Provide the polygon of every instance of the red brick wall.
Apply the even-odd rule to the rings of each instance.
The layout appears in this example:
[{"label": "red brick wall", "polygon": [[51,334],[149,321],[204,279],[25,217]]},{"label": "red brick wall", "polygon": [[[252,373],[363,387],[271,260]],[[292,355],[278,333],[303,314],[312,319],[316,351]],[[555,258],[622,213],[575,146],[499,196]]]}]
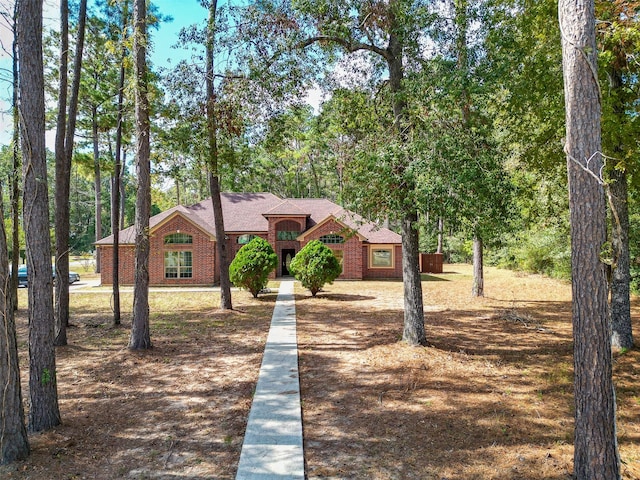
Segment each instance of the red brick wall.
[{"label": "red brick wall", "polygon": [[[161,226],[153,232],[150,242],[150,249],[152,253],[149,266],[150,284],[175,285],[213,285],[218,279],[220,274],[216,270],[215,254],[216,244],[212,238],[187,220],[180,216],[176,217]],[[192,251],[192,278],[177,278],[165,279],[164,274],[164,255],[165,251]],[[175,244],[164,245],[164,236],[177,232],[192,235],[194,243],[182,245]]]},{"label": "red brick wall", "polygon": [[[120,245],[119,250],[119,284],[132,285],[134,282],[135,246],[131,245]],[[113,246],[100,246],[101,264],[101,285],[111,285],[113,282]]]},{"label": "red brick wall", "polygon": [[[238,252],[244,245],[238,244],[237,240],[242,234],[229,234],[229,250],[231,254],[230,257],[231,262],[235,257]],[[255,236],[260,237],[268,241],[267,234],[260,234],[254,233]]]},{"label": "red brick wall", "polygon": [[[183,217],[177,216],[154,231],[151,240],[150,271],[150,285],[211,285],[219,281],[219,274],[215,260],[215,241]],[[355,234],[346,238],[345,243],[328,245],[332,250],[343,250],[343,272],[339,278],[348,279],[402,278],[401,246],[394,246],[394,268],[369,268],[369,245],[363,244]],[[278,267],[272,277],[282,275],[282,249],[293,249],[297,252],[310,241],[332,233],[341,234],[343,226],[335,221],[329,221],[321,226],[303,242],[293,241],[277,241],[277,230],[294,231],[298,228],[301,232],[306,229],[305,218],[274,217],[269,219],[269,233],[258,235],[270,242],[279,258]],[[185,279],[164,279],[164,251],[188,250],[192,252],[193,263],[192,270],[193,277]],[[125,285],[134,283],[134,269],[135,247],[131,245],[120,245],[120,283]],[[113,248],[109,246],[101,246],[101,283],[107,285],[112,283],[112,258]],[[193,243],[186,245],[164,245],[164,237],[169,234],[178,232],[193,235]],[[238,234],[230,234],[229,245],[232,260],[242,246],[237,243]]]},{"label": "red brick wall", "polygon": [[402,249],[400,245],[396,245],[394,248],[394,268],[369,268],[370,262],[369,256],[370,254],[370,247],[376,248],[376,244],[372,245],[363,245],[362,251],[364,270],[364,279],[388,279],[395,278],[402,279]]},{"label": "red brick wall", "polygon": [[[153,232],[150,239],[149,275],[151,285],[213,285],[217,280],[215,254],[215,241],[208,235],[182,217],[177,216]],[[165,251],[192,251],[192,278],[164,278],[164,255]],[[135,245],[121,245],[119,258],[120,272],[120,284],[134,284]],[[100,260],[104,263],[101,267],[101,284],[112,284],[113,279],[112,270],[113,246],[101,247],[102,255]],[[177,244],[164,245],[164,236],[177,232],[192,235],[194,243],[181,245]]]}]

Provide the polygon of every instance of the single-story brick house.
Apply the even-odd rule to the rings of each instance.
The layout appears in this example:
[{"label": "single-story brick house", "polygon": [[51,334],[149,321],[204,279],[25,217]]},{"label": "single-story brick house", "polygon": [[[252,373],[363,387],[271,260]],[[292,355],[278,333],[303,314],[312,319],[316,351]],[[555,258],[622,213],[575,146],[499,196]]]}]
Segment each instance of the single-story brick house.
[{"label": "single-story brick house", "polygon": [[[320,240],[332,249],[343,265],[343,272],[340,278],[349,279],[402,278],[401,239],[400,235],[365,219],[326,199],[282,199],[270,193],[223,193],[222,198],[224,223],[232,256],[256,235],[269,241],[280,259],[275,276],[288,276],[288,264],[298,251],[311,240]],[[149,273],[151,285],[211,285],[219,282],[219,263],[216,257],[216,235],[211,198],[190,206],[177,206],[150,218],[150,250]],[[134,283],[135,226],[120,231],[119,281],[123,284]],[[111,284],[113,277],[113,235],[96,242],[101,258],[101,284]]]}]

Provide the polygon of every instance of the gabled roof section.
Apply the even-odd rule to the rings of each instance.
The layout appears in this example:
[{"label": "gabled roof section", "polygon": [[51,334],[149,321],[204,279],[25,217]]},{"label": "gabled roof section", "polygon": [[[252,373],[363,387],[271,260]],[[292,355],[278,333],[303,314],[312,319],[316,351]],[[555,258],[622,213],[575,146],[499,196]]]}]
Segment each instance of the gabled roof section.
[{"label": "gabled roof section", "polygon": [[266,217],[275,216],[280,216],[284,217],[288,216],[297,217],[307,217],[311,215],[302,209],[289,200],[284,200],[279,204],[267,211],[262,214]]},{"label": "gabled roof section", "polygon": [[[307,218],[307,232],[320,224],[333,219],[358,233],[365,242],[390,244],[401,243],[400,235],[367,220],[326,199],[283,199],[270,193],[223,193],[221,196],[225,228],[226,233],[247,234],[267,233],[269,226],[268,216],[303,216]],[[190,206],[177,206],[150,218],[150,228],[151,232],[179,214],[211,237],[216,236],[212,202],[210,198]],[[135,226],[120,231],[120,244],[135,244]],[[97,246],[113,244],[113,235],[96,242]]]},{"label": "gabled roof section", "polygon": [[[259,233],[268,231],[268,220],[261,214],[282,203],[282,199],[270,193],[222,193],[221,198],[226,233]],[[151,217],[150,222],[151,232],[158,225],[166,221],[173,215],[178,212],[212,237],[216,235],[212,200],[209,198],[190,206],[177,206]],[[120,244],[135,244],[135,227],[131,226],[120,232]],[[113,236],[111,235],[98,241],[95,245],[113,245]]]},{"label": "gabled roof section", "polygon": [[215,229],[210,225],[203,221],[203,219],[187,208],[182,206],[175,207],[175,212],[156,222],[152,226],[150,223],[150,232],[152,235],[154,231],[174,219],[175,217],[180,216],[195,226],[206,234],[210,236],[213,241],[215,238]]},{"label": "gabled roof section", "polygon": [[347,237],[352,234],[357,236],[362,241],[367,241],[367,238],[363,236],[360,232],[338,219],[332,214],[331,214],[320,222],[315,225],[311,228],[302,233],[298,236],[298,240],[305,240],[308,236],[313,234],[317,230],[324,225],[329,222],[334,221],[340,225],[344,231],[333,232],[335,233]]},{"label": "gabled roof section", "polygon": [[[302,209],[310,212],[310,219],[308,223],[309,230],[313,229],[316,225],[323,224],[327,218],[331,216],[336,220],[357,232],[363,241],[378,244],[401,244],[401,236],[387,228],[381,226],[374,222],[367,220],[359,215],[340,206],[326,199],[289,199],[289,201]],[[307,234],[304,231],[302,235]]]},{"label": "gabled roof section", "polygon": [[[209,236],[215,239],[215,230],[202,220],[202,218],[196,215],[186,207],[180,205],[160,213],[150,218],[150,222],[149,229],[151,234],[161,226],[170,221],[177,216],[181,216]],[[136,231],[134,225],[120,231],[119,238],[119,244],[123,245],[130,244],[135,244],[135,239]],[[113,244],[113,234],[96,242],[96,245],[109,245]]]}]

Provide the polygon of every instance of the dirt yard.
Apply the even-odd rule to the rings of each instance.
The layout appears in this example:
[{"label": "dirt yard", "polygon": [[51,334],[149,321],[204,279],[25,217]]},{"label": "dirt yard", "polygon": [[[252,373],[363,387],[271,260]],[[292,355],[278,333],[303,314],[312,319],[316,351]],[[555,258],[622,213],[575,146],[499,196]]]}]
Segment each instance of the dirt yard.
[{"label": "dirt yard", "polygon": [[[423,284],[428,348],[409,347],[402,343],[402,285],[398,282],[335,282],[314,299],[298,285],[296,299],[307,475],[311,479],[473,479],[534,480],[571,478],[573,421],[570,288],[566,283],[487,268],[485,299],[471,299],[471,271],[468,266],[450,265],[442,275],[429,276]],[[93,287],[72,295],[72,324],[69,346],[58,349],[58,387],[63,425],[51,432],[29,436],[33,453],[26,461],[0,467],[0,479],[36,480],[67,479],[233,479],[276,294],[267,294],[255,300],[246,292],[234,293],[235,312],[218,311],[219,296],[210,292],[158,292],[151,295],[153,349],[147,352],[128,352],[129,312],[123,312],[124,326],[110,327],[110,291]],[[633,351],[615,355],[619,439],[624,479],[640,479],[640,352]],[[28,397],[25,308],[18,317],[24,397]],[[640,340],[640,304],[634,303],[634,330]],[[131,306],[131,294],[123,294],[122,306]],[[25,291],[21,291],[21,305],[25,306]]]}]

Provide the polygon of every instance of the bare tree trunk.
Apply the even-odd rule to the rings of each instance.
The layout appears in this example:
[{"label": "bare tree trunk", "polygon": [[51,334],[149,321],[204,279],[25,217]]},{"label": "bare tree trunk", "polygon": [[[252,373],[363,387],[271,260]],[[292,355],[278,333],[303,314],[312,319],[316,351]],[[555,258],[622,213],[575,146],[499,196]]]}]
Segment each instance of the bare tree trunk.
[{"label": "bare tree trunk", "polygon": [[404,319],[403,340],[411,345],[426,345],[426,335],[424,325],[424,311],[422,294],[421,279],[419,268],[419,240],[417,226],[418,216],[416,212],[413,217],[406,215],[402,223],[402,259],[404,290]]},{"label": "bare tree trunk", "polygon": [[444,221],[443,217],[439,217],[438,220],[438,227],[437,244],[437,248],[436,253],[441,254],[443,253],[443,237],[444,225]]},{"label": "bare tree trunk", "polygon": [[612,378],[611,337],[607,297],[608,290],[605,267],[600,258],[602,247],[606,240],[606,219],[603,181],[600,176],[602,164],[600,119],[601,115],[600,91],[597,76],[597,49],[595,37],[594,0],[559,0],[559,15],[562,38],[564,84],[566,115],[566,151],[569,187],[572,265],[575,412],[574,475],[577,479],[607,480],[620,479],[619,457],[617,448],[614,388]]},{"label": "bare tree trunk", "polygon": [[122,156],[121,167],[119,177],[118,188],[120,200],[119,201],[119,217],[120,229],[123,230],[126,228],[125,218],[126,208],[126,194],[125,181],[127,173],[126,156],[127,158],[127,150],[123,148],[122,152]]},{"label": "bare tree trunk", "polygon": [[[468,5],[468,0],[455,0],[455,22],[457,29],[456,43],[457,63],[457,67],[462,79],[460,99],[460,105],[464,127],[468,129],[471,122],[471,100],[468,86],[469,70],[469,56],[467,38],[467,34],[469,26]],[[478,233],[474,231],[473,246],[473,274],[472,297],[484,297],[484,292],[483,245],[482,239]]]},{"label": "bare tree trunk", "polygon": [[122,21],[122,41],[118,90],[116,136],[114,173],[112,178],[111,201],[111,224],[113,239],[112,271],[113,273],[112,283],[113,299],[113,316],[112,325],[116,326],[121,324],[121,311],[119,281],[119,234],[122,227],[120,223],[120,218],[121,200],[120,195],[121,173],[121,158],[122,142],[125,76],[125,63],[127,54],[125,33],[127,28],[128,20],[128,1],[123,4]]},{"label": "bare tree trunk", "polygon": [[[81,0],[79,12],[78,30],[74,63],[73,80],[68,108],[67,123],[63,145],[63,155],[61,159],[56,154],[56,192],[55,196],[56,212],[55,228],[56,234],[56,277],[58,281],[55,284],[56,332],[55,345],[67,345],[66,329],[69,323],[69,273],[70,195],[70,177],[76,121],[85,32],[87,0]],[[68,8],[63,6],[68,0],[61,0],[61,18],[65,19],[63,23],[68,24]],[[68,40],[61,42],[68,50]],[[64,37],[68,36],[68,27],[66,33]],[[59,119],[65,117],[59,114]],[[66,79],[64,83],[66,90]]]},{"label": "bare tree trunk", "polygon": [[[0,352],[0,383],[3,387],[2,403],[0,405],[0,464],[4,464],[25,458],[30,453],[26,428],[24,421],[24,412],[22,399],[14,314],[14,308],[12,304],[12,292],[6,288],[10,282],[7,241],[4,222],[0,222],[0,284],[4,293],[0,297]],[[0,203],[0,218],[4,218],[3,208]],[[2,198],[2,192],[0,188],[0,198]]]},{"label": "bare tree trunk", "polygon": [[18,49],[20,58],[19,81],[21,130],[24,186],[23,215],[26,241],[29,289],[28,289],[30,380],[29,430],[33,432],[51,429],[61,423],[58,403],[54,338],[54,316],[52,286],[48,191],[45,140],[45,114],[42,39],[42,0],[21,0],[18,4],[17,27]]},{"label": "bare tree trunk", "polygon": [[484,282],[483,259],[483,242],[479,235],[475,235],[473,241],[473,276],[472,297],[480,297],[484,296]]},{"label": "bare tree trunk", "polygon": [[18,92],[19,88],[18,77],[18,61],[17,36],[15,20],[17,17],[17,2],[14,8],[14,22],[13,27],[14,39],[12,44],[13,58],[13,64],[12,68],[13,76],[13,103],[12,107],[13,115],[13,165],[11,177],[11,195],[12,239],[12,247],[11,272],[13,272],[11,279],[12,304],[15,312],[18,308],[18,282],[17,271],[19,263],[20,251],[19,225],[20,219],[20,172],[21,168],[20,153],[20,130],[19,115]]},{"label": "bare tree trunk", "polygon": [[629,215],[626,171],[613,168],[610,174],[612,182],[609,186],[612,211],[612,244],[614,257],[613,262],[613,269],[611,281],[611,300],[612,346],[617,349],[630,349],[634,346],[631,318],[630,303],[630,278],[629,225]]},{"label": "bare tree trunk", "polygon": [[[608,190],[612,224],[611,230],[613,253],[613,263],[612,267],[610,309],[612,328],[612,347],[619,350],[632,348],[634,344],[631,319],[630,290],[631,275],[630,270],[629,231],[628,183],[626,165],[613,165],[609,170],[611,183]],[[606,74],[609,81],[609,94],[616,99],[620,99],[624,95],[620,94],[624,87],[623,74],[614,67]],[[613,147],[615,158],[625,158],[625,143],[614,134],[615,143]],[[626,106],[620,101],[614,101],[613,112],[619,119],[627,116]]]},{"label": "bare tree trunk", "polygon": [[[315,166],[315,162],[313,158],[309,155],[309,166],[312,173],[313,183],[313,184],[315,191],[315,198],[321,198],[321,191],[318,172]],[[310,196],[314,195],[310,193]]]},{"label": "bare tree trunk", "polygon": [[217,124],[215,110],[214,63],[214,49],[217,0],[210,2],[209,13],[207,45],[207,73],[206,77],[207,93],[207,119],[209,150],[207,163],[209,171],[209,180],[216,232],[216,245],[220,267],[220,286],[221,290],[220,307],[228,310],[232,309],[231,284],[229,276],[229,252],[227,236],[224,229],[224,223],[221,199],[217,139]]},{"label": "bare tree trunk", "polygon": [[[102,239],[102,187],[99,146],[99,133],[97,119],[97,107],[92,107],[92,138],[93,146],[94,168],[94,177],[95,233],[95,241]],[[95,263],[95,273],[101,273],[101,262],[100,249],[96,249]]]},{"label": "bare tree trunk", "polygon": [[[417,226],[418,214],[415,205],[409,205],[403,199],[402,216],[402,252],[404,303],[404,319],[403,340],[411,345],[426,345],[427,341],[424,325],[424,317],[423,296],[419,263],[419,242]],[[395,33],[397,25],[395,16],[391,14],[391,33],[387,50],[388,54],[386,59],[389,71],[390,88],[393,96],[393,109],[396,133],[402,142],[407,142],[408,116],[406,99],[403,90],[404,67],[403,62],[403,42]],[[414,185],[405,182],[403,187],[409,196],[414,189]]]},{"label": "bare tree trunk", "polygon": [[134,0],[134,38],[136,117],[137,150],[136,154],[137,186],[135,225],[136,232],[134,297],[132,327],[129,348],[133,350],[151,348],[149,317],[149,225],[151,201],[150,164],[150,130],[148,88],[148,74],[146,58],[146,44],[147,40],[146,27],[146,0]]},{"label": "bare tree trunk", "polygon": [[[60,0],[60,48],[59,71],[58,106],[55,143],[55,237],[56,272],[60,280],[59,270],[64,262],[61,257],[67,258],[69,229],[69,213],[70,165],[67,164],[65,144],[67,121],[68,73],[69,32],[68,27],[69,14],[68,5],[68,0]],[[61,281],[55,284],[55,346],[67,345],[66,328],[68,321],[68,284],[66,292],[60,286]]]}]

